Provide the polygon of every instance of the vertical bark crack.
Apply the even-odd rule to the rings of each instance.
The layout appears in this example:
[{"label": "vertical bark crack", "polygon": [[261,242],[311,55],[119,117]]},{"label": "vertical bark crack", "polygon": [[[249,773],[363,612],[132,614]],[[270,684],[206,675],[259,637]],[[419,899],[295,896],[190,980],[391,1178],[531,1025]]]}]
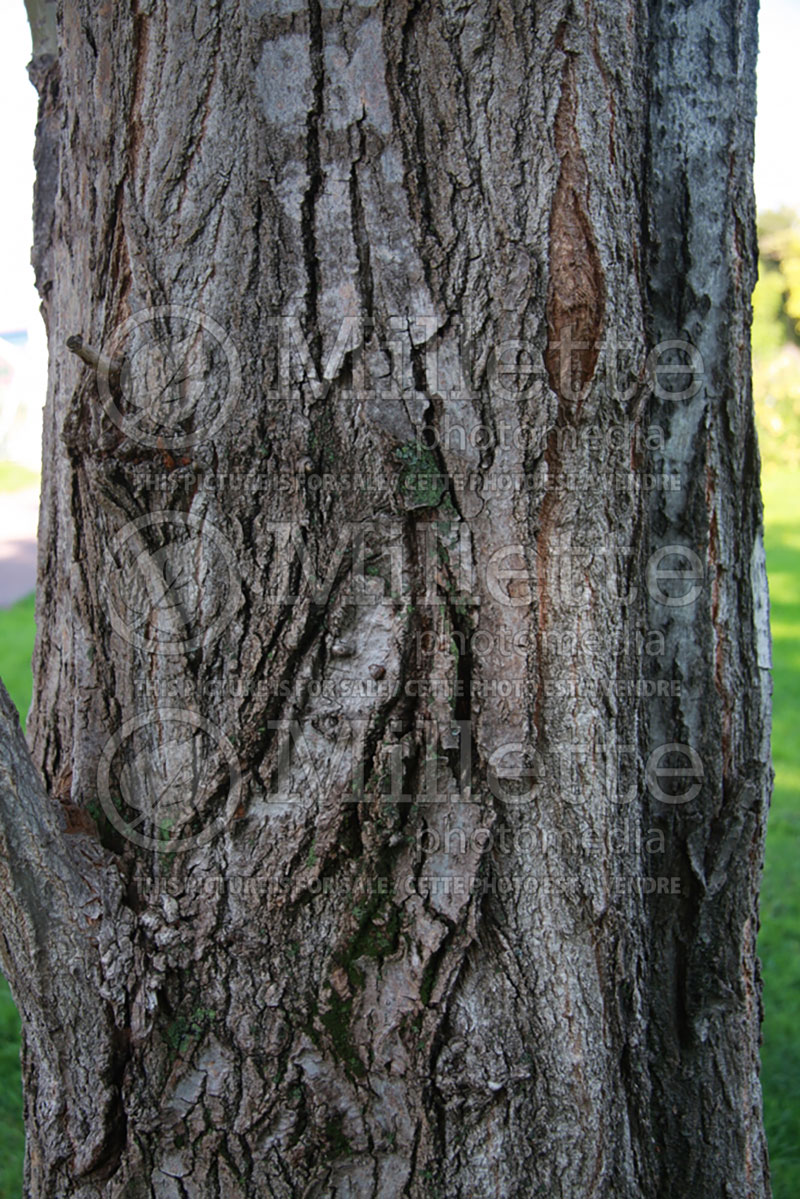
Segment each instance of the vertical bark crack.
[{"label": "vertical bark crack", "polygon": [[359,139],[358,156],[351,164],[349,181],[352,233],[357,257],[359,286],[364,307],[364,317],[367,322],[374,320],[374,283],[371,264],[370,247],[358,174],[358,165],[364,158],[365,146],[364,115],[357,124]]},{"label": "vertical bark crack", "polygon": [[309,51],[313,81],[312,102],[306,119],[306,165],[308,181],[301,207],[301,220],[302,238],[307,278],[306,307],[305,314],[306,326],[305,333],[318,374],[322,375],[322,341],[318,318],[318,300],[320,289],[320,265],[317,251],[315,223],[317,202],[322,189],[323,181],[320,154],[320,125],[324,104],[324,64],[321,8],[319,0],[309,0],[308,7],[309,35]]}]

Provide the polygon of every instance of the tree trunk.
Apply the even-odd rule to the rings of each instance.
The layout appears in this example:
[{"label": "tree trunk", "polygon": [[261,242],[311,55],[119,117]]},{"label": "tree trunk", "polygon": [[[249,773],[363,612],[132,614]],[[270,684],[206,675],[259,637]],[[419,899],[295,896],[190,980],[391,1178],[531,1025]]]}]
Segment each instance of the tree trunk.
[{"label": "tree trunk", "polygon": [[749,298],[755,276],[752,165],[755,3],[398,3],[349,5],[295,0],[129,6],[62,0],[54,56],[44,40],[31,66],[40,94],[34,258],[50,343],[31,747],[48,799],[5,709],[4,964],[23,1017],[27,1196],[608,1196],[767,1196],[769,1190],[758,1075],[757,898],[769,786],[769,647],[756,444],[749,379]]}]

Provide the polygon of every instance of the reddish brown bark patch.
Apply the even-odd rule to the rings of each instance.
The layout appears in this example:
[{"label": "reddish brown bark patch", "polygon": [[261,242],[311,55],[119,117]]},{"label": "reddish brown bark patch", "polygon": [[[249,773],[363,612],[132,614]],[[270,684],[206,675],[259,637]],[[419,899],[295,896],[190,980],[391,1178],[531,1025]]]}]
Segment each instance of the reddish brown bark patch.
[{"label": "reddish brown bark patch", "polygon": [[595,371],[605,308],[605,282],[592,226],[587,214],[588,178],[575,123],[575,91],[573,62],[569,60],[565,68],[562,92],[555,123],[556,147],[561,158],[561,168],[550,217],[550,275],[546,310],[548,334],[545,362],[551,386],[563,404],[575,408],[585,396]]}]

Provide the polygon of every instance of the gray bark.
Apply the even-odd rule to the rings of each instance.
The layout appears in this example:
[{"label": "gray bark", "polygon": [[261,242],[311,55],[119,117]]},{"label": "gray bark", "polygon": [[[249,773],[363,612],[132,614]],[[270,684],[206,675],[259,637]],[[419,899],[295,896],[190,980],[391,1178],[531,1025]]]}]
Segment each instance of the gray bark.
[{"label": "gray bark", "polygon": [[[749,297],[756,267],[751,177],[756,5],[455,3],[338,6],[297,0],[121,6],[66,0],[58,6],[58,55],[42,52],[31,66],[40,94],[34,260],[50,340],[31,752],[45,791],[4,708],[4,965],[23,1015],[27,1195],[136,1196],[768,1196],[758,1074],[757,897],[769,785],[766,597],[749,367]],[[670,339],[697,347],[694,374],[653,374],[685,351],[650,351]]]}]

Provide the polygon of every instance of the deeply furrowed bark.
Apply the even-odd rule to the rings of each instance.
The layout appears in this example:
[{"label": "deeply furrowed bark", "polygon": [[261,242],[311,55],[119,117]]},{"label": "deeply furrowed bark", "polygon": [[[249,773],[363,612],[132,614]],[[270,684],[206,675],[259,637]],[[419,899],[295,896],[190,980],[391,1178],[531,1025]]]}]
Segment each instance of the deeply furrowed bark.
[{"label": "deeply furrowed bark", "polygon": [[[23,1014],[28,1195],[185,1196],[764,1196],[769,1193],[758,1080],[757,895],[769,783],[766,598],[747,344],[755,248],[751,189],[756,7],[751,2],[345,5],[295,0],[127,6],[64,0],[58,9],[58,51],[33,58],[40,105],[34,259],[52,353],[45,433],[32,748],[49,800],[11,732],[2,766],[23,802],[4,807],[5,965]],[[183,384],[183,436],[142,431],[124,405],[148,367],[143,329],[175,343],[159,378],[165,397],[181,362],[228,389],[217,421],[212,393]],[[689,746],[703,764],[699,793],[680,804],[660,773],[659,746]],[[650,348],[673,339],[692,344],[703,359],[676,400]],[[676,545],[696,568],[697,599],[683,605],[657,562],[674,567]],[[110,380],[64,346],[74,336],[127,364]]]}]

